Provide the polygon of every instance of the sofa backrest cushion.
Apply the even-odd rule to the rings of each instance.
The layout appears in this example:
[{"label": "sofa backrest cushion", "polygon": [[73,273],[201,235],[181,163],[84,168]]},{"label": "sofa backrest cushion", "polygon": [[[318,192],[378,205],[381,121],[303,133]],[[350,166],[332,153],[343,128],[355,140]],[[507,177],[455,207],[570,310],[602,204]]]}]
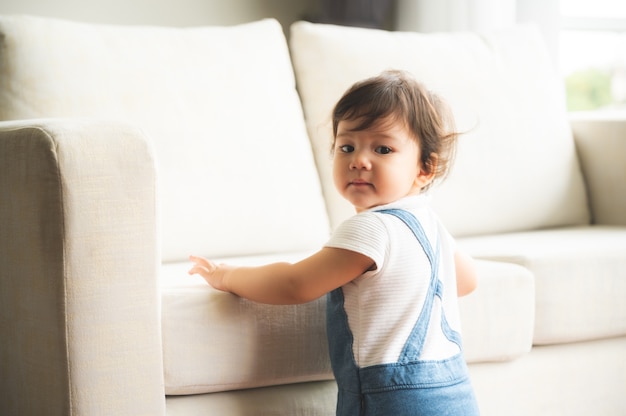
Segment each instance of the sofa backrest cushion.
[{"label": "sofa backrest cushion", "polygon": [[327,239],[329,229],[326,210],[297,92],[286,40],[279,22],[271,19],[230,27],[173,28],[97,25],[26,16],[2,16],[0,22],[0,120],[60,117],[101,118],[128,121],[143,129],[152,139],[157,159],[164,261],[182,260],[192,253],[214,256],[228,256],[302,250],[317,247]]},{"label": "sofa backrest cushion", "polygon": [[352,83],[392,68],[407,70],[449,102],[454,112],[459,129],[468,133],[461,135],[453,171],[446,181],[431,190],[433,205],[452,232],[460,236],[539,228],[590,222],[585,191],[567,118],[560,82],[552,68],[550,59],[537,28],[524,26],[489,34],[467,33],[442,33],[428,34],[386,31],[297,22],[291,28],[291,51],[310,136],[312,140],[333,227],[353,212],[333,188],[330,151],[331,133],[330,113],[334,104]]}]

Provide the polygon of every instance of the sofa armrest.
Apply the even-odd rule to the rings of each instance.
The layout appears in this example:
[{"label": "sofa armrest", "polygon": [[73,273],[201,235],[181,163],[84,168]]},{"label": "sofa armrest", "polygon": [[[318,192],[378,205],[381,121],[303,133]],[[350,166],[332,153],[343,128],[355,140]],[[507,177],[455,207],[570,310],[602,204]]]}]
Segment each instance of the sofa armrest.
[{"label": "sofa armrest", "polygon": [[586,113],[574,113],[570,118],[578,153],[587,187],[593,223],[600,224],[626,225],[626,113],[620,116],[602,115],[597,115]]},{"label": "sofa armrest", "polygon": [[133,127],[112,122],[80,120],[33,120],[0,123],[0,340],[0,415],[165,415],[157,272],[159,263],[154,162],[149,145],[142,133]]}]

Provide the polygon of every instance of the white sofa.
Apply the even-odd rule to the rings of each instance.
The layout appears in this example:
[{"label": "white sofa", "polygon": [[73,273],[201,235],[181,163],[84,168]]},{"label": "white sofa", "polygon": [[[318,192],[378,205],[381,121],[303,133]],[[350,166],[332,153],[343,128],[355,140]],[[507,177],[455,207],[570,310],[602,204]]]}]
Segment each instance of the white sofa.
[{"label": "white sofa", "polygon": [[209,288],[201,279],[186,275],[188,253],[245,264],[299,258],[317,249],[351,209],[335,194],[330,177],[329,112],[335,100],[354,81],[392,67],[407,69],[450,101],[463,134],[454,168],[446,183],[432,191],[432,203],[461,245],[479,259],[479,289],[461,300],[465,352],[483,415],[625,415],[626,403],[626,118],[580,117],[569,124],[561,88],[536,30],[525,26],[495,33],[416,34],[301,23],[292,25],[289,46],[277,21],[267,20],[232,27],[174,28],[103,26],[24,16],[0,16],[0,219],[0,415],[332,415],[336,391],[328,362],[324,318],[324,298],[301,306],[261,306]]}]

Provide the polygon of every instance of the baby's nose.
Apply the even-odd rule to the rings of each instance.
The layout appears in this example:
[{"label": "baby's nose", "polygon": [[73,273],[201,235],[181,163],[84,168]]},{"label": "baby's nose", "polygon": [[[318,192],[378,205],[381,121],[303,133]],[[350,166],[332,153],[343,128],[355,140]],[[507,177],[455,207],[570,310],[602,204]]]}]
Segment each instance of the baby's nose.
[{"label": "baby's nose", "polygon": [[371,169],[371,163],[368,157],[362,153],[357,153],[355,152],[351,162],[350,167],[352,169],[367,169],[367,170]]}]

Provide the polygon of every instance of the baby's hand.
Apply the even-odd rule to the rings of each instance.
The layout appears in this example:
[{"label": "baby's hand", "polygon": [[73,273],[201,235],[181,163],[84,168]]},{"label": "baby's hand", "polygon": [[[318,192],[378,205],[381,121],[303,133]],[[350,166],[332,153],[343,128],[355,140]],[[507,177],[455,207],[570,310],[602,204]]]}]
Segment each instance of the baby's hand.
[{"label": "baby's hand", "polygon": [[198,274],[210,285],[216,289],[224,291],[228,291],[224,283],[224,279],[225,273],[230,267],[223,265],[219,265],[205,258],[191,255],[189,258],[194,264],[188,273],[191,275]]}]

